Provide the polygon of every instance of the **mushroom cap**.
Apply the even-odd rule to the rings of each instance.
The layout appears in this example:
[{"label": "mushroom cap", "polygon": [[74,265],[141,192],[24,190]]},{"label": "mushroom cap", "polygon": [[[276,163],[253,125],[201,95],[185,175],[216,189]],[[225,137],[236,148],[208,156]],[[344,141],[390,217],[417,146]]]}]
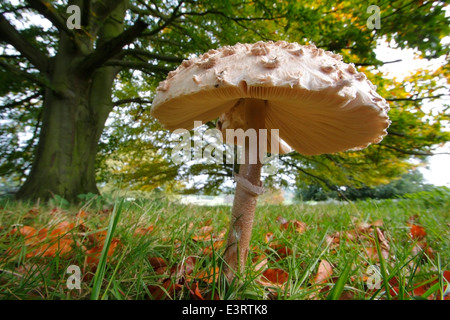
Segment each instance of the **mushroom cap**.
[{"label": "mushroom cap", "polygon": [[[351,149],[362,149],[373,143],[379,143],[386,134],[390,123],[387,113],[390,105],[376,92],[376,88],[363,73],[358,72],[353,64],[344,63],[341,56],[309,45],[304,46],[283,41],[273,42],[260,42],[253,44],[238,44],[209,51],[199,57],[184,61],[175,71],[170,72],[166,80],[161,82],[157,89],[157,93],[153,101],[151,112],[167,129],[174,130],[179,128],[192,129],[194,125],[194,120],[205,122],[220,117],[225,120],[232,109],[241,99],[252,98],[266,100],[266,114],[265,125],[267,130],[278,129],[280,138],[301,154],[310,155],[339,152]],[[290,151],[282,148],[281,153]]]}]

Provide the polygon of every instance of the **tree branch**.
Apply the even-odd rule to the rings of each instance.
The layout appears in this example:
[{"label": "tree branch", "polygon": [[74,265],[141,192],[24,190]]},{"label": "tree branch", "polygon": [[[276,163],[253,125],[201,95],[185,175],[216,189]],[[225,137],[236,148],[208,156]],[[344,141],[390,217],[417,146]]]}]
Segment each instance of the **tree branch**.
[{"label": "tree branch", "polygon": [[357,66],[369,66],[382,65],[394,63],[400,62],[403,60],[401,59],[396,59],[398,60],[386,61],[385,62],[381,61],[380,63],[354,63],[356,67]]},{"label": "tree branch", "polygon": [[430,96],[426,97],[416,98],[386,98],[387,101],[420,101],[428,99],[435,99],[439,98],[443,96],[446,96],[446,94],[440,94],[438,95]]},{"label": "tree branch", "polygon": [[30,96],[28,96],[18,101],[15,101],[7,104],[1,105],[0,106],[0,110],[4,110],[14,108],[14,107],[22,105],[22,104],[30,102],[33,99],[40,97],[43,94],[39,91],[34,94]]},{"label": "tree branch", "polygon": [[137,103],[141,104],[144,103],[148,104],[152,103],[152,101],[141,98],[127,98],[129,99],[124,99],[118,100],[114,102],[113,101],[113,106],[118,106],[124,104],[133,103]]},{"label": "tree branch", "polygon": [[117,60],[109,60],[109,61],[105,63],[105,65],[112,66],[118,66],[122,68],[126,68],[139,70],[144,71],[149,71],[153,73],[158,72],[165,74],[172,70],[157,65],[153,65],[148,63],[142,62],[131,61]]},{"label": "tree branch", "polygon": [[146,51],[147,50],[135,49],[126,49],[128,50],[123,50],[120,55],[131,55],[144,56],[150,59],[154,59],[167,62],[182,63],[183,59],[178,57],[165,55]]},{"label": "tree branch", "polygon": [[178,16],[178,12],[183,2],[182,0],[181,0],[174,9],[170,17],[167,17],[162,14],[158,11],[151,12],[155,15],[160,18],[160,20],[164,21],[164,24],[163,24],[156,28],[152,30],[149,30],[151,31],[145,35],[150,36],[151,36],[155,35],[168,26],[173,22],[179,17],[183,14],[179,15]]},{"label": "tree branch", "polygon": [[37,11],[52,23],[58,30],[63,31],[73,39],[75,35],[72,30],[68,29],[66,23],[66,19],[60,15],[60,13],[53,7],[51,3],[41,0],[27,0],[29,6]]},{"label": "tree branch", "polygon": [[36,48],[31,45],[4,17],[3,15],[0,15],[0,40],[5,42],[13,46],[17,50],[26,58],[40,71],[44,73],[48,73],[49,63],[49,59],[46,55]]},{"label": "tree branch", "polygon": [[287,165],[295,168],[299,171],[317,180],[318,180],[324,184],[331,190],[333,190],[339,193],[345,200],[349,201],[348,199],[342,191],[336,186],[332,184],[327,180],[321,177],[319,177],[307,171],[295,164],[288,162],[282,158],[280,156],[280,160]]},{"label": "tree branch", "polygon": [[422,152],[418,151],[414,151],[404,150],[394,146],[385,144],[381,144],[379,145],[387,148],[392,149],[396,151],[404,154],[421,156],[425,156],[444,155],[449,155],[450,153],[445,152],[439,153]]},{"label": "tree branch", "polygon": [[80,72],[91,72],[96,69],[102,65],[111,58],[118,54],[122,48],[126,45],[130,43],[142,33],[148,26],[148,24],[140,20],[138,20],[133,26],[126,30],[116,37],[102,44],[91,54],[86,57],[80,64]]},{"label": "tree branch", "polygon": [[51,88],[50,84],[47,78],[42,79],[40,78],[36,75],[19,69],[11,65],[0,60],[0,67],[2,67],[6,70],[13,73],[24,77],[36,84],[38,84],[48,88]]}]

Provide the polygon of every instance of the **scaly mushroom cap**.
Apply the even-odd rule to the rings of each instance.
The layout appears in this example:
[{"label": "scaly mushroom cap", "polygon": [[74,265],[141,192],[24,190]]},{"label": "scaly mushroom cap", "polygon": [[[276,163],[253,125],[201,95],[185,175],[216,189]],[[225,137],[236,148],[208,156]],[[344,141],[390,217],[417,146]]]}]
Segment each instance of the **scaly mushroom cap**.
[{"label": "scaly mushroom cap", "polygon": [[[313,45],[304,46],[283,41],[276,42],[258,42],[254,44],[238,44],[210,51],[199,57],[184,61],[175,71],[170,72],[166,80],[161,82],[153,102],[151,113],[169,130],[181,128],[192,129],[195,121],[207,122],[220,116],[218,123],[220,130],[242,128],[238,107],[241,99],[252,98],[266,100],[266,116],[265,125],[268,130],[278,129],[280,138],[301,154],[312,155],[364,148],[370,144],[380,142],[387,133],[387,129],[390,123],[387,114],[389,107],[386,101],[376,93],[376,88],[363,73],[357,72],[354,65],[344,63],[341,56],[318,48]],[[280,149],[282,154],[291,150],[285,146]]]}]

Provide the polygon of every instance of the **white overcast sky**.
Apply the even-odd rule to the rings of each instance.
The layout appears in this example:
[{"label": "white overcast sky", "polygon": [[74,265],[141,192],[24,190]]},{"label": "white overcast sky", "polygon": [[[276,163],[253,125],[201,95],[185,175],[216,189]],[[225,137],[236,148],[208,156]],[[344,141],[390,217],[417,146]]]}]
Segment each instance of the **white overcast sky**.
[{"label": "white overcast sky", "polygon": [[[422,68],[431,70],[435,70],[440,66],[446,63],[445,57],[443,57],[429,61],[424,59],[419,59],[412,49],[404,50],[390,48],[387,43],[380,41],[376,50],[377,58],[382,61],[393,61],[399,59],[403,61],[384,65],[382,68],[383,73],[391,77],[395,77],[400,80],[415,70]],[[450,187],[450,155],[436,155],[429,158],[429,163],[428,168],[420,168],[427,182],[440,186],[445,185]],[[425,107],[434,108],[439,108],[442,103],[442,100],[437,100],[432,103],[428,103]],[[445,152],[450,153],[450,143],[448,143],[437,151],[440,153]],[[443,39],[444,43],[450,44],[450,36]],[[450,89],[449,87],[446,91],[447,95]]]}]

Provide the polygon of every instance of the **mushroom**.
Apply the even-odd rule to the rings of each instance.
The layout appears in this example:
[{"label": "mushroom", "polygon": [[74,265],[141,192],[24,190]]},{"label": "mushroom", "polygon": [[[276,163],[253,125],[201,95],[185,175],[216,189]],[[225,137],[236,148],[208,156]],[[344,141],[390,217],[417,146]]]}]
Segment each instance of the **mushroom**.
[{"label": "mushroom", "polygon": [[[193,129],[194,120],[205,122],[218,118],[217,126],[224,133],[229,129],[256,129],[258,136],[257,148],[245,142],[245,160],[235,178],[236,186],[231,223],[224,255],[226,277],[230,280],[243,271],[248,253],[257,198],[263,191],[261,180],[262,157],[257,157],[256,163],[250,162],[252,152],[259,154],[267,152],[287,153],[293,149],[304,155],[314,155],[362,149],[373,143],[379,143],[386,134],[390,122],[387,114],[389,107],[386,101],[376,93],[376,88],[363,73],[358,72],[353,64],[344,63],[341,56],[309,45],[304,46],[283,41],[273,42],[259,42],[252,44],[238,44],[213,50],[180,65],[157,89],[151,112],[167,129],[174,130],[179,128]],[[278,129],[280,140],[278,147],[270,145],[270,134],[266,135],[268,142],[267,151],[261,148],[259,129]]]}]

